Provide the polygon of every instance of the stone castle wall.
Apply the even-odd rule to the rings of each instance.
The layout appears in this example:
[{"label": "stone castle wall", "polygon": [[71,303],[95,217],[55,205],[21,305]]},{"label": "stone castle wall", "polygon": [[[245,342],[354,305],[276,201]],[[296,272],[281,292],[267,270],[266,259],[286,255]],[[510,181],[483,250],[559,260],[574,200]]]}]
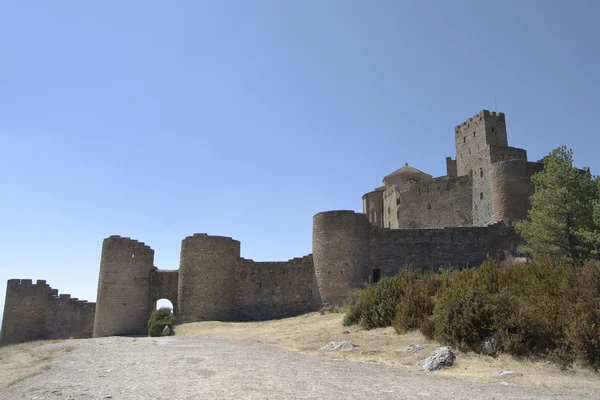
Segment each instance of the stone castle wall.
[{"label": "stone castle wall", "polygon": [[147,335],[147,322],[151,311],[150,296],[150,277],[154,267],[154,251],[142,242],[125,237],[112,236],[103,240],[98,284],[97,299],[94,327],[94,337],[117,335]]},{"label": "stone castle wall", "polygon": [[9,280],[0,344],[47,338],[82,337],[133,334],[147,335],[147,321],[158,299],[166,298],[172,302],[178,323],[212,320],[258,320],[284,317],[346,302],[351,289],[360,288],[382,276],[394,276],[406,264],[421,268],[437,268],[441,266],[477,266],[488,257],[503,258],[506,252],[514,252],[521,240],[507,224],[494,222],[524,219],[529,208],[529,197],[533,191],[531,175],[542,169],[542,164],[527,162],[527,151],[508,146],[505,115],[484,110],[455,128],[456,159],[446,158],[447,176],[436,178],[407,165],[384,178],[384,185],[363,196],[363,214],[343,210],[318,213],[313,218],[313,255],[280,262],[258,262],[240,257],[240,242],[228,237],[195,234],[182,240],[179,270],[159,270],[154,265],[154,251],[142,242],[118,236],[111,236],[103,241],[99,275],[97,304],[81,302],[64,295],[60,296],[43,281]]},{"label": "stone castle wall", "polygon": [[172,303],[174,311],[176,310],[178,299],[178,290],[179,270],[160,270],[155,267],[151,273],[150,280],[150,300],[152,304],[152,311],[156,310],[155,303],[161,299],[168,299]]},{"label": "stone castle wall", "polygon": [[0,345],[6,345],[45,339],[88,338],[92,337],[94,322],[95,304],[73,298],[68,294],[58,294],[58,290],[52,288],[43,280],[38,280],[35,284],[29,279],[12,279],[7,282],[6,299],[0,337]]},{"label": "stone castle wall", "polygon": [[242,321],[279,318],[316,310],[325,305],[340,305],[345,303],[351,290],[363,287],[374,280],[374,271],[378,270],[380,276],[392,276],[407,265],[423,268],[446,266],[477,266],[488,256],[497,258],[514,249],[520,240],[512,228],[501,224],[485,227],[460,227],[436,229],[387,229],[370,225],[367,215],[348,211],[332,211],[315,214],[313,221],[313,254],[282,262],[261,262],[240,258],[240,242],[227,237],[196,234],[182,240],[181,263],[179,271],[159,270],[153,266],[154,251],[143,243],[127,238],[112,236],[104,240],[99,278],[97,304],[83,302],[59,294],[42,280],[33,285],[31,280],[9,280],[0,345],[42,339],[122,335],[147,335],[147,322],[156,299],[167,298],[173,302],[178,323],[212,320]]},{"label": "stone castle wall", "polygon": [[472,198],[472,181],[470,176],[462,176],[455,178],[442,177],[420,182],[407,181],[396,184],[384,192],[384,213],[385,221],[384,228],[417,228],[455,226],[472,226],[471,204]]},{"label": "stone castle wall", "polygon": [[530,197],[534,190],[533,184],[530,177],[535,173],[540,171],[544,168],[541,163],[528,162],[522,159],[515,159],[492,164],[490,174],[492,193],[492,208],[491,217],[493,221],[513,221],[525,218],[530,205]]},{"label": "stone castle wall", "polygon": [[240,257],[240,242],[228,237],[212,236],[205,234],[196,234],[185,238],[182,242],[178,288],[178,310],[177,319],[180,323],[204,320],[221,320],[226,321],[235,319],[237,309],[240,303],[239,292],[239,283],[236,276],[237,263]]},{"label": "stone castle wall", "polygon": [[497,113],[484,110],[473,117],[465,121],[460,125],[455,128],[456,159],[458,176],[467,175],[472,171],[476,171],[479,167],[479,161],[476,154],[485,149],[488,145],[503,146],[508,146],[505,117],[504,113]]},{"label": "stone castle wall", "polygon": [[258,262],[243,258],[239,260],[239,267],[237,271],[237,278],[240,285],[240,304],[237,317],[238,320],[264,320],[285,317],[315,310],[319,305],[317,287],[312,254],[301,258],[297,258],[284,262]]},{"label": "stone castle wall", "polygon": [[488,256],[495,259],[503,259],[505,251],[512,252],[522,241],[513,229],[503,224],[499,224],[486,227],[457,227],[434,229],[389,229],[371,228],[370,232],[369,255],[369,268],[381,270],[381,276],[395,276],[404,266],[411,266],[419,268],[431,268],[435,269],[446,266],[463,267],[480,265]]},{"label": "stone castle wall", "polygon": [[316,214],[313,218],[313,256],[316,280],[318,287],[321,304],[326,305],[343,304],[347,299],[349,288],[359,287],[360,283],[368,279],[368,268],[369,220],[365,214],[359,214],[352,211],[331,211]]}]

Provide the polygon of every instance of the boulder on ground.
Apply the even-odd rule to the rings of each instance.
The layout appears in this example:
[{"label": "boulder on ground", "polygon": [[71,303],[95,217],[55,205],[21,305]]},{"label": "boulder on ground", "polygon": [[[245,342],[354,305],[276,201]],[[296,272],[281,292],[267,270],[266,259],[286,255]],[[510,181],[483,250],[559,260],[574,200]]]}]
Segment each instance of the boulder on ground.
[{"label": "boulder on ground", "polygon": [[161,333],[161,336],[170,336],[171,332],[171,330],[168,325],[165,325],[165,326]]},{"label": "boulder on ground", "polygon": [[448,347],[441,347],[432,352],[430,356],[423,360],[419,364],[419,369],[424,370],[431,371],[440,369],[444,367],[451,366],[456,358],[452,350]]},{"label": "boulder on ground", "polygon": [[343,341],[339,342],[330,342],[325,346],[320,349],[323,350],[329,350],[346,351],[344,352],[351,351],[355,351],[356,345],[355,346],[352,342],[346,341]]}]

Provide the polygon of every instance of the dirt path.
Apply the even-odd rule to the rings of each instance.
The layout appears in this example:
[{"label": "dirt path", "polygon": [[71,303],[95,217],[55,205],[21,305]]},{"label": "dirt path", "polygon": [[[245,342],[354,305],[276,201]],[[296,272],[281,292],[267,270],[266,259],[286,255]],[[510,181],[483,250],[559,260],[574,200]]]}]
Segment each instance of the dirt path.
[{"label": "dirt path", "polygon": [[0,399],[258,399],[409,399],[428,398],[451,399],[558,399],[595,398],[590,390],[571,391],[567,392],[551,389],[529,388],[497,383],[483,384],[445,377],[435,374],[400,370],[386,366],[330,359],[295,352],[274,346],[237,340],[205,339],[189,337],[167,338],[112,338],[66,341],[61,346],[72,346],[73,350],[55,359],[51,368],[42,374],[26,379],[0,392]]},{"label": "dirt path", "polygon": [[[272,321],[241,323],[204,322],[187,324],[177,327],[177,334],[181,335],[208,338],[237,339],[266,343],[309,354],[324,356],[331,358],[388,365],[401,370],[414,372],[417,363],[428,355],[430,348],[416,353],[408,353],[404,351],[409,344],[428,343],[434,348],[441,345],[423,337],[419,332],[413,332],[403,335],[398,335],[390,328],[365,331],[356,326],[342,327],[343,314],[327,314],[311,313],[303,316]],[[502,380],[522,386],[565,390],[586,388],[597,393],[600,400],[600,374],[580,368],[573,368],[562,372],[556,365],[541,361],[520,360],[504,355],[495,358],[477,355],[473,353],[457,353],[457,359],[453,367],[434,373],[442,376],[453,377],[479,383],[496,383],[500,380],[491,376],[495,372],[505,370],[515,371],[519,374]],[[359,346],[356,352],[345,353],[319,351],[320,348],[330,341],[344,341],[350,341]]]}]

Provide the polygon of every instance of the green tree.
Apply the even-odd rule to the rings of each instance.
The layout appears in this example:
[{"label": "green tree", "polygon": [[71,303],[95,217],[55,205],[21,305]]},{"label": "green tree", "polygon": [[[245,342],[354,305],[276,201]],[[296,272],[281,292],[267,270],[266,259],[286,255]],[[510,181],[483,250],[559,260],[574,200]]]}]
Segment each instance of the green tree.
[{"label": "green tree", "polygon": [[532,176],[534,192],[530,199],[531,207],[525,220],[517,222],[515,226],[518,232],[527,243],[521,247],[522,251],[534,257],[547,256],[573,260],[578,262],[598,256],[600,218],[599,183],[597,178],[593,178],[588,169],[581,170],[573,166],[573,151],[562,146],[552,151],[543,161],[544,167],[542,171]]}]

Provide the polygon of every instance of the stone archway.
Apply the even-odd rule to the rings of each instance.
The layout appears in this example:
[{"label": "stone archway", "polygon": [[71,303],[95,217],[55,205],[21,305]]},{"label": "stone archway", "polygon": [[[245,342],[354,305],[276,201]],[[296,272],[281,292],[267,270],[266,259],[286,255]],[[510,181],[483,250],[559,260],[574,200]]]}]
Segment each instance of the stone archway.
[{"label": "stone archway", "polygon": [[159,308],[161,301],[167,302],[167,301],[171,303],[170,307],[171,307],[175,316],[178,311],[176,308],[178,299],[177,297],[178,283],[178,270],[162,270],[154,269],[151,274],[151,285],[149,310],[152,312]]}]

